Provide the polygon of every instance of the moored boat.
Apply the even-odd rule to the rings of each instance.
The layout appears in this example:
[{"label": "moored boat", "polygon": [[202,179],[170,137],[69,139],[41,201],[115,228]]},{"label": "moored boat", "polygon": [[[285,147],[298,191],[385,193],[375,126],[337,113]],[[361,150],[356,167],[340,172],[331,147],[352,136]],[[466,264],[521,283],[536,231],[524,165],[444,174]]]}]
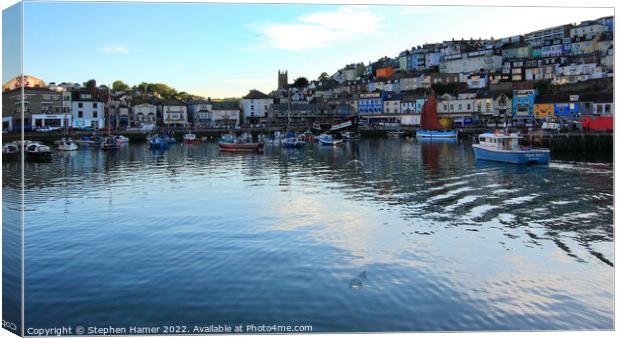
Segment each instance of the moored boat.
[{"label": "moored boat", "polygon": [[115,150],[120,149],[120,144],[117,143],[113,137],[106,137],[101,144],[101,149],[104,150]]},{"label": "moored boat", "polygon": [[63,138],[58,145],[58,150],[63,151],[74,151],[78,150],[78,144],[73,140],[69,138]]},{"label": "moored boat", "polygon": [[324,145],[336,146],[342,144],[343,140],[335,138],[334,135],[328,134],[321,134],[318,138],[319,143],[323,145]]},{"label": "moored boat", "polygon": [[290,148],[301,148],[306,145],[305,144],[306,142],[298,137],[293,133],[291,132],[290,131],[282,141],[282,145],[285,147]]},{"label": "moored boat", "polygon": [[52,153],[50,147],[46,145],[37,142],[33,142],[26,145],[24,149],[25,156],[27,160],[34,161],[47,161],[51,160]]},{"label": "moored boat", "polygon": [[166,149],[168,145],[168,143],[158,135],[154,135],[156,136],[151,136],[147,137],[147,141],[151,149],[160,149],[158,150]]},{"label": "moored boat", "polygon": [[200,143],[200,139],[194,134],[190,132],[183,135],[183,143],[186,144],[195,144]]},{"label": "moored boat", "polygon": [[519,145],[519,136],[515,133],[484,133],[479,135],[477,144],[473,144],[474,153],[477,160],[485,160],[518,164],[539,163],[544,164],[549,162],[550,154],[550,150],[543,148],[533,148]]},{"label": "moored boat", "polygon": [[457,138],[459,133],[455,130],[447,130],[440,124],[437,109],[437,102],[434,94],[431,94],[423,105],[420,117],[420,122],[421,130],[416,132],[416,138]]},{"label": "moored boat", "polygon": [[123,135],[116,135],[113,137],[115,142],[120,145],[127,144],[129,143],[129,138]]},{"label": "moored boat", "polygon": [[455,130],[440,131],[430,130],[420,130],[416,132],[416,138],[457,138],[459,133]]},{"label": "moored boat", "polygon": [[397,138],[401,137],[405,135],[405,132],[400,130],[397,130],[393,131],[388,131],[387,134],[389,137],[393,137]]},{"label": "moored boat", "polygon": [[219,147],[220,151],[227,152],[259,152],[263,150],[263,143],[259,142],[257,143],[249,142],[245,142],[238,138],[233,135],[225,135],[220,139],[219,143]]},{"label": "moored boat", "polygon": [[20,152],[19,148],[16,144],[11,143],[7,144],[2,145],[2,157],[3,161],[10,161],[15,160],[20,157],[19,156]]}]

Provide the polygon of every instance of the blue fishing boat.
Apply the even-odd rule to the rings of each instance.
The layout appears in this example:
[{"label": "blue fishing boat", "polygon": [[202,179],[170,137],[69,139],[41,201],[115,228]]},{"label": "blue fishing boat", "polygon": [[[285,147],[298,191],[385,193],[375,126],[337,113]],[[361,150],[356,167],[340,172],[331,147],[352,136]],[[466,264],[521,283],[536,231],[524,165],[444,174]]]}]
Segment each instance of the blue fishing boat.
[{"label": "blue fishing boat", "polygon": [[151,137],[147,138],[147,140],[151,149],[157,149],[162,150],[167,148],[168,147],[168,143],[161,137],[156,135]]},{"label": "blue fishing boat", "polygon": [[336,146],[341,145],[343,141],[342,139],[338,139],[333,136],[333,135],[323,133],[325,134],[321,134],[318,138],[318,140],[321,145]]},{"label": "blue fishing boat", "polygon": [[459,133],[455,130],[440,131],[428,130],[420,130],[416,132],[416,138],[457,138]]},{"label": "blue fishing boat", "polygon": [[305,145],[305,141],[297,137],[294,133],[291,132],[290,131],[282,141],[282,145],[285,147],[290,148],[303,148]]},{"label": "blue fishing boat", "polygon": [[515,133],[484,133],[479,135],[478,139],[478,143],[473,145],[476,160],[485,160],[518,164],[539,163],[543,164],[549,162],[550,154],[550,150],[542,148],[534,148],[518,145],[519,136]]}]

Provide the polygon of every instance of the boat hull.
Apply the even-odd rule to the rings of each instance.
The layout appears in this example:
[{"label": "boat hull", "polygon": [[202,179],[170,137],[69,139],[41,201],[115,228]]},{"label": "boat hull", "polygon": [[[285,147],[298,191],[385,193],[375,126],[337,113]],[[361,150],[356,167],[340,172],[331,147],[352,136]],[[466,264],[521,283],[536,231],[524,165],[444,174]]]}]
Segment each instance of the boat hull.
[{"label": "boat hull", "polygon": [[424,130],[420,130],[416,132],[416,138],[455,138],[459,137],[457,131],[453,130],[447,131],[434,131]]},{"label": "boat hull", "polygon": [[497,150],[485,148],[478,144],[474,144],[473,147],[476,160],[483,160],[519,164],[524,164],[535,163],[544,164],[549,162],[550,156],[550,151],[547,149],[512,150]]},{"label": "boat hull", "polygon": [[40,162],[44,162],[51,161],[52,153],[50,152],[30,152],[26,151],[25,154],[25,158],[30,161]]},{"label": "boat hull", "polygon": [[258,152],[262,151],[263,147],[263,143],[228,143],[220,142],[219,147],[220,151],[229,152]]}]

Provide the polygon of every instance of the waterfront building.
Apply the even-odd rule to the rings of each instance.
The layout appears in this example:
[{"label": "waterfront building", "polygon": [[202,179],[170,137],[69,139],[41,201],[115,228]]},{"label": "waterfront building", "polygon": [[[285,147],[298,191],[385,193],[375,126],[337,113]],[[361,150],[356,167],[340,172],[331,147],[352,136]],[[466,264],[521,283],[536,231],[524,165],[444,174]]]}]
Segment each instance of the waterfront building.
[{"label": "waterfront building", "polygon": [[370,93],[365,93],[360,95],[358,99],[357,109],[357,113],[360,115],[374,114],[383,113],[383,102],[385,97],[385,93],[381,92],[372,92]]},{"label": "waterfront building", "polygon": [[400,114],[401,112],[401,100],[402,96],[398,94],[388,94],[385,98],[383,102],[384,107],[383,108],[383,112],[386,114]]},{"label": "waterfront building", "polygon": [[212,104],[210,101],[202,99],[189,101],[187,105],[188,118],[191,123],[195,126],[199,127],[211,125],[213,120],[212,117]]},{"label": "waterfront building", "polygon": [[551,95],[551,100],[554,106],[553,110],[555,118],[566,120],[577,120],[579,116],[579,95],[559,94]]},{"label": "waterfront building", "polygon": [[571,55],[575,55],[586,54],[592,53],[594,50],[594,46],[596,41],[594,38],[580,37],[574,37],[571,42]]},{"label": "waterfront building", "polygon": [[79,128],[90,127],[96,129],[105,128],[105,108],[104,103],[98,94],[85,89],[78,89],[70,91],[70,101],[65,101],[69,106],[70,112],[72,115],[72,128]]},{"label": "waterfront building", "polygon": [[[555,39],[549,39],[544,41],[542,47],[541,53],[541,57],[545,58],[548,57],[554,57],[563,55],[565,51],[564,48],[564,39],[557,38]],[[569,43],[568,44],[570,49],[570,39],[568,39]]]},{"label": "waterfront building", "polygon": [[534,117],[538,120],[544,121],[548,119],[555,119],[553,96],[549,95],[539,95],[535,98],[534,109]]},{"label": "waterfront building", "polygon": [[512,113],[513,119],[522,122],[530,121],[533,117],[534,111],[534,102],[538,92],[534,89],[517,89],[513,91],[512,104]]},{"label": "waterfront building", "polygon": [[464,126],[470,124],[476,120],[477,120],[478,115],[475,107],[477,91],[469,91],[457,94],[456,96],[447,93],[438,97],[437,104],[437,112],[440,117],[449,118],[452,120],[453,124]]},{"label": "waterfront building", "polygon": [[174,99],[162,100],[158,105],[162,120],[162,125],[165,127],[182,127],[187,125],[189,121],[188,122],[187,106],[184,102]]},{"label": "waterfront building", "polygon": [[132,117],[131,120],[134,126],[138,127],[146,125],[155,125],[157,120],[157,106],[153,103],[145,100],[139,99],[135,99],[132,101],[131,112]]},{"label": "waterfront building", "polygon": [[211,118],[213,127],[231,127],[239,125],[240,121],[240,110],[239,105],[237,101],[222,101],[218,102],[212,102],[211,105],[212,113]]},{"label": "waterfront building", "polygon": [[[70,124],[71,118],[68,107],[62,105],[62,97],[60,92],[37,86],[35,87],[24,88],[24,105],[25,109],[22,115],[21,106],[22,96],[20,87],[14,88],[3,92],[2,117],[3,115],[3,129],[20,129],[23,123],[25,130],[33,130],[47,126],[56,127],[64,127],[66,122]],[[11,88],[5,84],[5,88]]]},{"label": "waterfront building", "polygon": [[[257,90],[253,89],[245,96],[241,99],[241,109],[243,113],[243,124],[250,124],[267,123],[267,112],[269,108],[274,102],[273,98]],[[316,90],[316,96],[324,96],[324,90],[326,89],[320,86]]]},{"label": "waterfront building", "polygon": [[580,115],[603,116],[614,116],[614,105],[613,94],[608,92],[597,92],[595,93],[587,93],[579,95],[579,102],[580,106],[579,109]]}]

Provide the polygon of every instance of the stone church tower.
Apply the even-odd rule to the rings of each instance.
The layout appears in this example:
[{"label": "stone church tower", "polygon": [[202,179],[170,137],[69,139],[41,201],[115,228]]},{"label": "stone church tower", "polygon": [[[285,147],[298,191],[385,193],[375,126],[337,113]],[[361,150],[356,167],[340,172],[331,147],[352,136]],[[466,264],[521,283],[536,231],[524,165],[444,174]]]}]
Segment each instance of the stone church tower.
[{"label": "stone church tower", "polygon": [[288,72],[286,71],[282,71],[278,70],[278,90],[284,89],[288,89]]}]

